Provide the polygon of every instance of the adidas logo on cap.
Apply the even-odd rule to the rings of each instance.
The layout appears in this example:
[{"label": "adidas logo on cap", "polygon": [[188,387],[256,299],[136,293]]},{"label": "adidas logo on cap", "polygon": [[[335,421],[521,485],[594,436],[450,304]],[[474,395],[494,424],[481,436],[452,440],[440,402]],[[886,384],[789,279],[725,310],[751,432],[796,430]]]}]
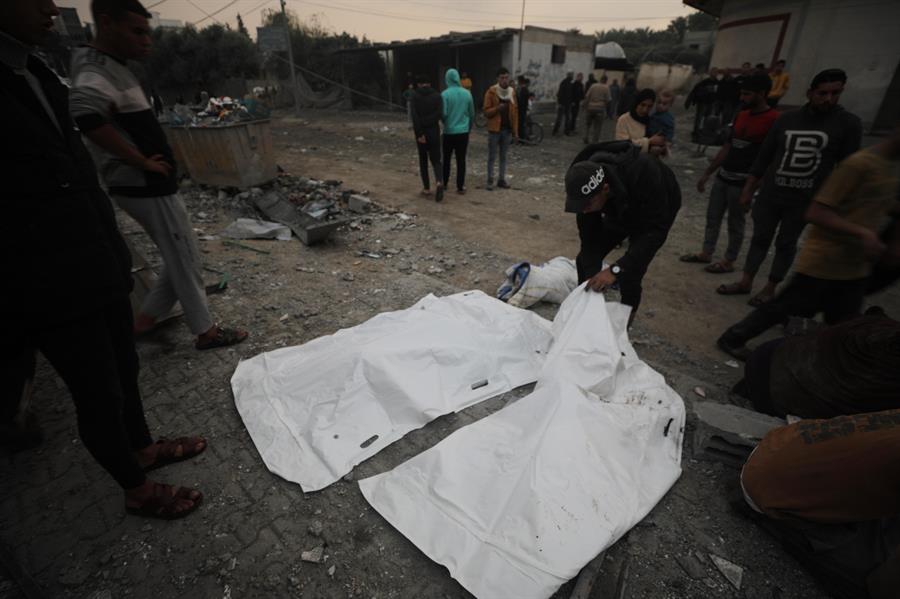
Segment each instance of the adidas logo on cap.
[{"label": "adidas logo on cap", "polygon": [[605,177],[604,171],[602,167],[598,167],[595,173],[590,178],[581,188],[581,194],[587,195],[596,190],[602,183]]}]

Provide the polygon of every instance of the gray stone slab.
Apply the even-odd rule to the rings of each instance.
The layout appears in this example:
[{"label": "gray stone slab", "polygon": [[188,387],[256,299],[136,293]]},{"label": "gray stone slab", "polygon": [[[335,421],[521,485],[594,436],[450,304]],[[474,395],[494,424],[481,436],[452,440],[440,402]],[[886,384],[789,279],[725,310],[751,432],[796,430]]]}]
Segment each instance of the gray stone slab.
[{"label": "gray stone slab", "polygon": [[784,420],[732,405],[705,401],[694,401],[693,408],[696,419],[696,427],[694,437],[694,457],[718,461],[737,467],[741,467],[753,449],[770,430],[787,424]]},{"label": "gray stone slab", "polygon": [[339,218],[332,220],[318,220],[297,210],[290,202],[283,198],[276,192],[272,191],[262,196],[254,197],[254,203],[269,219],[289,227],[305,245],[311,245],[321,242],[330,236],[332,232],[346,223],[346,219]]}]

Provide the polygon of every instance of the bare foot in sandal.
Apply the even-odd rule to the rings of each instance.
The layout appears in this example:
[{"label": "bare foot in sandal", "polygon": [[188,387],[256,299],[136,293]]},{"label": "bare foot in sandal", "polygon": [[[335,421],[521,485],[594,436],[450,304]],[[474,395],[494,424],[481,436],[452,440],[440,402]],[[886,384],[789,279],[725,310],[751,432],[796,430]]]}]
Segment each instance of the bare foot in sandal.
[{"label": "bare foot in sandal", "polygon": [[717,293],[721,295],[748,295],[751,291],[751,287],[745,287],[742,282],[735,282],[737,283],[724,284],[720,285],[716,290]]},{"label": "bare foot in sandal", "polygon": [[184,517],[196,510],[202,502],[203,496],[201,492],[196,490],[164,484],[147,479],[141,486],[125,490],[125,503],[126,511],[131,514],[145,517],[172,520]]},{"label": "bare foot in sandal", "polygon": [[755,296],[748,301],[749,306],[758,307],[770,301],[774,298],[776,288],[778,283],[776,282],[769,281],[763,289]]},{"label": "bare foot in sandal", "polygon": [[201,350],[210,349],[232,345],[242,342],[248,337],[249,333],[242,330],[222,327],[216,324],[206,332],[198,336],[195,346],[196,349]]},{"label": "bare foot in sandal", "polygon": [[159,439],[154,443],[138,451],[136,455],[139,465],[147,472],[175,463],[196,457],[206,449],[207,441],[202,437],[181,437],[174,439]]},{"label": "bare foot in sandal", "polygon": [[683,255],[678,259],[682,262],[691,263],[696,263],[709,264],[712,260],[712,256],[703,252],[694,253]]},{"label": "bare foot in sandal", "polygon": [[734,270],[733,262],[724,259],[717,262],[707,265],[704,269],[704,271],[709,273],[716,274],[725,274],[733,272]]}]

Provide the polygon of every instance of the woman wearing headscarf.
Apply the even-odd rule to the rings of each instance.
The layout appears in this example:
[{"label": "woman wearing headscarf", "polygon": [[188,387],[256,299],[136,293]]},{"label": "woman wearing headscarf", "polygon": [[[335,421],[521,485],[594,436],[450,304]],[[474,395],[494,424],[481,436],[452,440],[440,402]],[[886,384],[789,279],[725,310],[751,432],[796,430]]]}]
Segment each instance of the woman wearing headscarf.
[{"label": "woman wearing headscarf", "polygon": [[651,153],[657,156],[665,151],[665,139],[661,134],[648,137],[646,131],[650,118],[650,114],[656,99],[656,94],[652,89],[646,88],[637,93],[629,111],[619,117],[616,125],[615,140],[629,140],[641,149],[641,153]]}]

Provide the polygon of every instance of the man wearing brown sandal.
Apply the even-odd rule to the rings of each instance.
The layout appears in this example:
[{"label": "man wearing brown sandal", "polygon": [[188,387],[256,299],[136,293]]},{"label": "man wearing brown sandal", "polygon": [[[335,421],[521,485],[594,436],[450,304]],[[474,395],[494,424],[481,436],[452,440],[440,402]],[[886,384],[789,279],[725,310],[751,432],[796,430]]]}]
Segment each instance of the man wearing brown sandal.
[{"label": "man wearing brown sandal", "polygon": [[138,0],[93,0],[91,7],[97,34],[92,45],[73,50],[71,74],[72,84],[70,108],[74,121],[89,141],[88,145],[112,197],[119,206],[142,226],[157,246],[163,258],[163,268],[157,283],[144,300],[136,319],[135,332],[141,334],[154,328],[157,320],[167,314],[178,301],[181,305],[189,328],[197,338],[196,349],[208,349],[235,344],[247,339],[247,332],[218,326],[210,314],[203,282],[201,260],[189,215],[178,193],[175,161],[165,135],[137,78],[127,65],[127,61],[144,59],[150,52],[150,15]]},{"label": "man wearing brown sandal", "polygon": [[132,312],[128,297],[132,285],[130,255],[118,229],[111,203],[100,187],[91,159],[68,113],[68,90],[50,68],[31,51],[46,39],[59,12],[51,0],[5,0],[0,3],[0,104],[4,112],[2,159],[0,165],[6,187],[4,203],[4,230],[0,240],[0,276],[10,292],[0,296],[4,343],[0,345],[0,359],[5,363],[20,356],[24,347],[39,350],[64,381],[75,404],[81,441],[94,458],[123,488],[126,510],[145,516],[170,519],[186,516],[202,503],[200,491],[157,483],[146,477],[145,470],[195,456],[207,447],[202,437],[153,442],[146,423],[138,384],[139,361],[134,345]]}]

